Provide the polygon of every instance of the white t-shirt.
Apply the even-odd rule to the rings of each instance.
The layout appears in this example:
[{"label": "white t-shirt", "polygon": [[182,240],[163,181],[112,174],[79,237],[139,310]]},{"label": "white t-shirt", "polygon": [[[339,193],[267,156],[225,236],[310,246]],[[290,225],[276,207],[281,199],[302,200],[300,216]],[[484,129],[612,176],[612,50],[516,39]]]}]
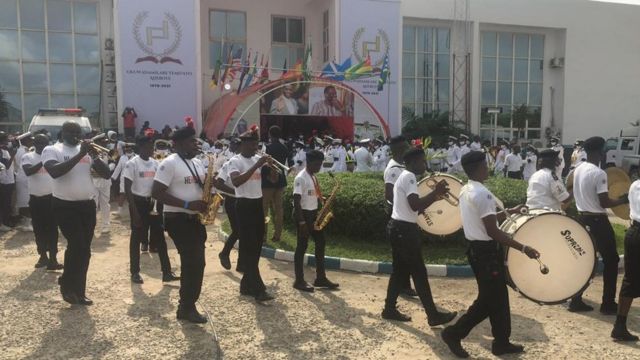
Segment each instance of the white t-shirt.
[{"label": "white t-shirt", "polygon": [[[261,184],[262,186],[261,168],[257,169],[245,183],[235,189],[237,198],[257,199],[262,198],[262,191]],[[230,175],[234,173],[244,174],[260,159],[260,155],[255,155],[250,158],[246,158],[240,154],[237,154],[229,160],[228,171]]]},{"label": "white t-shirt", "polygon": [[[168,194],[188,202],[194,201],[202,199],[202,189],[195,176],[196,174],[200,178],[200,182],[204,184],[206,174],[205,169],[199,160],[195,158],[184,161],[178,154],[171,154],[160,163],[155,175],[154,180],[168,187],[167,192]],[[165,204],[163,211],[169,213],[180,213],[195,214],[198,212],[178,207]]]},{"label": "white t-shirt", "polygon": [[355,172],[367,172],[372,171],[371,166],[373,162],[373,159],[371,154],[366,147],[361,147],[356,150],[354,154],[356,165]]},{"label": "white t-shirt", "polygon": [[528,184],[526,206],[532,209],[538,209],[547,208],[555,210],[561,210],[561,203],[570,197],[570,195],[560,179],[554,177],[554,172],[549,169],[543,168],[534,173],[531,177]]},{"label": "white t-shirt", "polygon": [[577,209],[582,212],[587,212],[605,214],[606,210],[600,205],[599,194],[608,192],[608,182],[606,172],[590,162],[585,162],[574,169],[573,191]]},{"label": "white t-shirt", "polygon": [[414,211],[410,206],[407,197],[412,194],[418,194],[417,185],[417,181],[414,173],[406,170],[403,170],[394,185],[393,197],[394,201],[393,202],[392,219],[413,223],[417,223],[418,211]]},{"label": "white t-shirt", "polygon": [[392,158],[388,163],[384,171],[384,184],[390,184],[394,185],[402,172],[405,168],[405,166],[399,163]]},{"label": "white t-shirt", "polygon": [[17,149],[15,157],[15,170],[16,176],[15,178],[17,182],[23,181],[27,182],[27,177],[22,167],[22,159],[25,154],[29,152],[29,151],[25,146],[21,146]]},{"label": "white t-shirt", "polygon": [[300,205],[303,210],[316,210],[318,207],[318,199],[315,188],[314,182],[312,177],[305,169],[295,176],[293,194],[301,195]]},{"label": "white t-shirt", "polygon": [[113,181],[114,180],[118,179],[118,178],[121,174],[126,164],[129,160],[129,157],[125,154],[121,154],[116,167],[111,177]]},{"label": "white t-shirt", "polygon": [[640,180],[637,180],[632,183],[630,187],[628,196],[630,209],[630,218],[635,221],[640,222]]},{"label": "white t-shirt", "polygon": [[[14,169],[14,165],[15,161],[14,162],[13,160],[8,168],[5,164],[5,170],[1,170],[0,173],[0,184],[11,184],[15,183]],[[2,149],[1,154],[3,159],[9,160],[12,158],[7,150]]]},{"label": "white t-shirt", "polygon": [[[52,190],[53,180],[43,165],[38,171],[27,178],[30,195],[38,196],[38,197],[52,194]],[[30,165],[32,166],[41,163],[41,155],[34,151],[24,154],[21,160],[21,165]]]},{"label": "white t-shirt", "polygon": [[482,183],[471,180],[469,180],[467,184],[462,187],[459,199],[459,206],[463,224],[463,228],[466,239],[472,241],[491,241],[492,239],[487,233],[486,228],[482,219],[488,216],[496,214],[497,203],[494,196]]},{"label": "white t-shirt", "polygon": [[[226,161],[220,168],[216,178],[218,179],[222,179],[223,180],[225,185],[233,189],[235,189],[235,188],[231,180],[229,172],[229,161]],[[231,194],[224,192],[224,194],[228,196],[235,197],[235,194]],[[218,192],[223,193],[220,189]]]},{"label": "white t-shirt", "polygon": [[524,179],[528,181],[531,177],[536,171],[537,165],[537,156],[534,154],[529,154],[531,155],[527,155],[526,161],[524,165],[523,174]]},{"label": "white t-shirt", "polygon": [[139,156],[135,156],[126,163],[123,173],[123,177],[132,181],[131,192],[135,195],[143,197],[151,197],[153,182],[158,168],[158,164],[157,160],[150,158],[146,161]]},{"label": "white t-shirt", "polygon": [[[89,155],[85,155],[69,172],[57,178],[53,179],[53,185],[52,192],[53,196],[59,199],[69,201],[80,201],[93,199],[95,192],[95,188],[91,176],[92,159]],[[43,164],[53,160],[62,163],[67,161],[76,155],[80,152],[80,145],[70,146],[59,142],[53,145],[45,147],[41,157]]]},{"label": "white t-shirt", "polygon": [[511,153],[506,156],[505,161],[505,166],[508,172],[516,172],[520,171],[523,163],[522,158],[517,154],[516,154]]}]

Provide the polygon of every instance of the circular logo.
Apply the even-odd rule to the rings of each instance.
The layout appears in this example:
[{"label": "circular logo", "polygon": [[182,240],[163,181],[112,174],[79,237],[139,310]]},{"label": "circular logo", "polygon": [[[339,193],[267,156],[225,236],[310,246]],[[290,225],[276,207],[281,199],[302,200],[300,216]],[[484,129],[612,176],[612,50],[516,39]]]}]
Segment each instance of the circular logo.
[{"label": "circular logo", "polygon": [[133,37],[140,50],[148,56],[136,59],[136,63],[146,61],[158,63],[172,62],[182,64],[181,60],[170,57],[177,50],[181,43],[182,37],[182,28],[176,16],[169,12],[165,12],[162,21],[157,23],[152,23],[149,19],[149,11],[142,11],[134,19],[132,31]]},{"label": "circular logo", "polygon": [[381,67],[383,64],[385,56],[388,55],[390,47],[390,41],[387,33],[382,29],[377,29],[375,36],[371,36],[371,34],[366,34],[366,30],[364,27],[360,27],[355,31],[352,43],[352,51],[354,56],[358,62],[364,61],[368,55],[371,56],[371,65],[374,67]]}]

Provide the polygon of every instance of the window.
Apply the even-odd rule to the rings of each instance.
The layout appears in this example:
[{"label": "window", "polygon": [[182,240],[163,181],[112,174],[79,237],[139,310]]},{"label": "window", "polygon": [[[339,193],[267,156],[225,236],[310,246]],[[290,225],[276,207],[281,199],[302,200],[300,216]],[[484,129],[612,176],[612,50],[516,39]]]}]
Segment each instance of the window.
[{"label": "window", "polygon": [[274,67],[283,67],[286,62],[287,68],[293,68],[298,61],[302,61],[304,54],[305,24],[303,18],[274,16],[272,19],[272,53],[271,57]]},{"label": "window", "polygon": [[403,116],[413,114],[417,116],[427,116],[437,113],[441,114],[449,111],[450,77],[451,66],[450,45],[450,29],[442,28],[408,25],[403,27],[403,52],[402,75],[402,98]]},{"label": "window", "polygon": [[246,14],[243,12],[214,10],[209,11],[209,54],[210,61],[209,65],[211,69],[215,69],[218,59],[223,65],[226,61],[231,47],[234,53],[240,48],[246,54]]},{"label": "window", "polygon": [[325,63],[329,61],[329,11],[327,10],[323,12],[323,62]]},{"label": "window", "polygon": [[620,149],[623,150],[633,150],[635,146],[635,139],[623,139],[621,143]]},{"label": "window", "polygon": [[492,32],[481,32],[481,108],[492,107],[502,107],[504,112],[498,115],[497,125],[492,115],[481,111],[481,136],[485,138],[502,137],[510,139],[516,138],[520,139],[537,140],[541,139],[541,118],[543,83],[544,45],[544,35],[514,33]]}]

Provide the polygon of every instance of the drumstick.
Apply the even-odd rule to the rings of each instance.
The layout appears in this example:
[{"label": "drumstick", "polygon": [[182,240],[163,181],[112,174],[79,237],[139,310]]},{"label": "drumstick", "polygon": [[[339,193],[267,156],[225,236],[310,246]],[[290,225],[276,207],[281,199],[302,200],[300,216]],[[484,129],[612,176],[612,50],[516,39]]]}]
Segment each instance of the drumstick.
[{"label": "drumstick", "polygon": [[549,272],[549,268],[545,264],[541,262],[540,257],[536,258],[540,266],[540,272],[544,275],[548,274]]}]

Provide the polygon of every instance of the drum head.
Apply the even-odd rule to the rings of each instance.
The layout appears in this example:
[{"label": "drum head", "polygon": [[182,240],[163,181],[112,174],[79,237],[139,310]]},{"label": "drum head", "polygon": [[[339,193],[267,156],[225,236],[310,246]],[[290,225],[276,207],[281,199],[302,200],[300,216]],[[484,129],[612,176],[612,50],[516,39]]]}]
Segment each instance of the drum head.
[{"label": "drum head", "polygon": [[[609,197],[613,199],[617,199],[623,195],[628,194],[631,183],[631,180],[625,171],[616,167],[611,167],[606,169],[608,181],[608,189]],[[625,220],[630,220],[630,209],[629,204],[623,204],[612,208],[611,209],[617,216]]]},{"label": "drum head", "polygon": [[[458,206],[454,206],[445,200],[441,200],[434,203],[421,214],[418,216],[418,225],[425,231],[431,234],[443,236],[451,234],[459,230],[462,226],[462,220]],[[434,174],[422,180],[418,183],[418,192],[420,197],[425,196],[433,190],[427,185],[427,179],[433,179],[437,182],[444,180],[448,183],[450,192],[458,198],[463,185],[460,180],[452,176],[444,174]]]},{"label": "drum head", "polygon": [[549,304],[561,303],[572,297],[585,288],[594,274],[596,262],[596,253],[592,238],[583,225],[573,219],[555,212],[550,212],[539,214],[532,214],[527,221],[519,225],[513,236],[515,240],[525,245],[533,247],[539,251],[541,255],[540,260],[550,269],[547,275],[540,273],[540,266],[535,259],[530,259],[524,254],[519,251],[510,248],[506,253],[507,272],[509,285],[526,297],[538,303]]}]

